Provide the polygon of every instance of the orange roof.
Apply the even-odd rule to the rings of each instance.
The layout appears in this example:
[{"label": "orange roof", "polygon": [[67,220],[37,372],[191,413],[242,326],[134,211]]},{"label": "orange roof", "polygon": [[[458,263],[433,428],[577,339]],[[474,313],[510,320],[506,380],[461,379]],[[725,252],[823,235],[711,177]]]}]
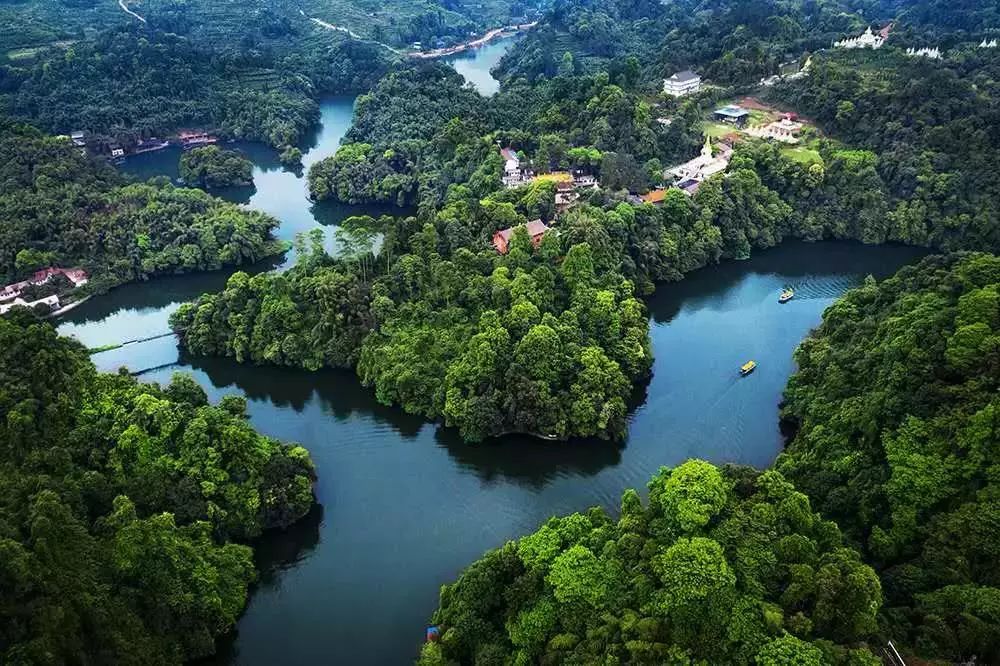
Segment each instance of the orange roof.
[{"label": "orange roof", "polygon": [[667,190],[663,189],[656,189],[640,197],[644,203],[653,203],[651,204],[662,203],[665,199]]}]

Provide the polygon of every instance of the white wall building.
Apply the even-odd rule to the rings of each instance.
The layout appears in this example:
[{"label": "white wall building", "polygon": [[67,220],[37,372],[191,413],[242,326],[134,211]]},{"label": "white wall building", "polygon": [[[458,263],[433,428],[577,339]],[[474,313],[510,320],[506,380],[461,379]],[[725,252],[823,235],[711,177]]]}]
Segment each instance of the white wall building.
[{"label": "white wall building", "polygon": [[926,57],[932,59],[942,59],[942,53],[938,47],[930,48],[925,47],[920,49],[911,48],[907,48],[907,55],[913,57]]},{"label": "white wall building", "polygon": [[680,97],[696,93],[701,89],[701,77],[689,69],[673,74],[671,77],[664,80],[663,91],[667,94],[671,95],[675,97]]}]

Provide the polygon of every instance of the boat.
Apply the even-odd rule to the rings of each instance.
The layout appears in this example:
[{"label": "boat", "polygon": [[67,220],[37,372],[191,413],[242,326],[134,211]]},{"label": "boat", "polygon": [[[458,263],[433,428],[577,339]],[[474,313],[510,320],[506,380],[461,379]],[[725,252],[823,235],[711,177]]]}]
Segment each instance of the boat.
[{"label": "boat", "polygon": [[794,296],[794,291],[789,288],[785,288],[781,293],[778,300],[779,303],[785,303],[791,300]]},{"label": "boat", "polygon": [[757,365],[756,361],[751,360],[743,364],[740,368],[740,372],[741,376],[746,376],[753,372],[756,369]]}]

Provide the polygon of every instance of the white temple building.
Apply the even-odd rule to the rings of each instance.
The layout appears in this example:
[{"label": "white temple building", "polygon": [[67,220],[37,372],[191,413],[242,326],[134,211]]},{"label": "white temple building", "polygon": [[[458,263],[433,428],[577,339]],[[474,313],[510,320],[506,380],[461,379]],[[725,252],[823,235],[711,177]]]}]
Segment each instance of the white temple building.
[{"label": "white temple building", "polygon": [[727,144],[719,144],[719,155],[714,155],[710,138],[706,135],[706,140],[699,156],[683,164],[667,169],[665,173],[679,181],[693,180],[700,182],[713,175],[724,171],[728,166],[732,150]]},{"label": "white temple building", "polygon": [[994,38],[994,39],[988,41],[985,37],[979,45],[979,48],[998,48],[998,40]]},{"label": "white temple building", "polygon": [[876,49],[881,48],[886,39],[880,34],[875,34],[869,26],[864,33],[859,36],[838,41],[834,43],[834,47],[849,49],[858,49],[867,48]]}]

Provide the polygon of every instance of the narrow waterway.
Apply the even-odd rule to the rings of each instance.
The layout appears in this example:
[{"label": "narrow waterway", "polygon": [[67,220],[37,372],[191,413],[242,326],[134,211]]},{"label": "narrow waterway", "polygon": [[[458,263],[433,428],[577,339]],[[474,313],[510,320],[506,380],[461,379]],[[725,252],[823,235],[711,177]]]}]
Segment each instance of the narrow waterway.
[{"label": "narrow waterway", "polygon": [[[214,401],[228,394],[245,395],[252,424],[263,433],[308,447],[318,469],[317,508],[293,530],[265,537],[257,553],[262,576],[234,635],[223,643],[216,664],[404,664],[415,657],[440,587],[488,549],[533,530],[547,517],[600,505],[614,510],[624,488],[642,488],[656,469],[695,456],[721,463],[770,464],[782,445],[776,417],[781,391],[793,369],[792,352],[837,296],[870,274],[884,278],[922,254],[909,248],[838,243],[808,244],[790,242],[752,258],[699,271],[680,283],[661,286],[649,303],[655,364],[651,382],[637,391],[628,440],[622,445],[593,441],[552,444],[515,437],[472,447],[459,441],[454,433],[377,403],[351,372],[318,372],[240,365],[228,359],[191,359],[179,352],[171,336],[94,355],[100,369],[130,368],[147,381],[167,382],[175,371],[190,371]],[[168,315],[182,302],[223,286],[225,273],[178,277],[122,287],[71,312],[59,329],[93,346],[164,332]],[[322,213],[304,198],[304,177],[282,169],[268,152],[256,148],[255,191],[244,193],[248,204],[279,216],[282,239],[315,227],[330,230],[348,211]],[[322,127],[305,158],[307,164],[333,152],[350,120],[351,99],[324,102]],[[161,152],[131,161],[127,168],[140,175],[166,174],[177,159]],[[737,367],[751,357],[760,364],[753,376],[738,378]],[[785,305],[776,304],[777,294],[784,285],[796,288],[796,299]],[[285,265],[284,257],[253,268],[263,270]]]}]

